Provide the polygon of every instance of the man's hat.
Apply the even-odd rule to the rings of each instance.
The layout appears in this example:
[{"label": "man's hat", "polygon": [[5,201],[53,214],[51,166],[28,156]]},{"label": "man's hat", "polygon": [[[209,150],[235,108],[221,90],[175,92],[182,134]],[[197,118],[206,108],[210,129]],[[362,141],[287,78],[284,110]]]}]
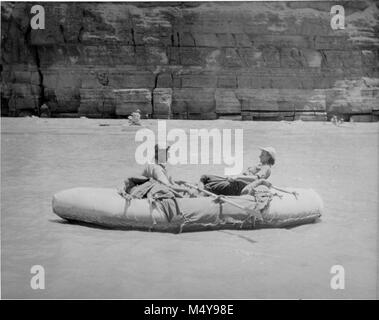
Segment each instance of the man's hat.
[{"label": "man's hat", "polygon": [[269,155],[270,153],[270,155],[275,162],[276,158],[276,150],[272,147],[258,147],[259,149],[268,153]]}]

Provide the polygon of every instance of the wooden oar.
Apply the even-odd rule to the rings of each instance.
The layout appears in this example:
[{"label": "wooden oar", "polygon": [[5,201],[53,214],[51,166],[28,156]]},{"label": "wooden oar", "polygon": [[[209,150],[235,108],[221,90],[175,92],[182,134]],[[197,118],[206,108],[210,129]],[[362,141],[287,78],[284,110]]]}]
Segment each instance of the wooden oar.
[{"label": "wooden oar", "polygon": [[243,206],[224,196],[218,195],[211,192],[207,190],[201,188],[195,185],[193,185],[189,183],[183,183],[187,186],[191,188],[197,189],[199,191],[214,197],[226,203],[228,203],[245,211],[250,215],[251,215],[258,219],[263,220],[262,215],[258,212],[248,207]]}]

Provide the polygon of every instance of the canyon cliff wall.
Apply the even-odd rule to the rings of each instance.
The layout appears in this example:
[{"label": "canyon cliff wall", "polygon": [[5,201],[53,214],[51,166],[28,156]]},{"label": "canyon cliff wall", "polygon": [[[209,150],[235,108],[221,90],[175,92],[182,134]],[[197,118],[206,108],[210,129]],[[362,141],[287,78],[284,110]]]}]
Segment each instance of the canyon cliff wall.
[{"label": "canyon cliff wall", "polygon": [[330,25],[330,8],[339,2],[304,2],[128,3],[41,3],[45,10],[45,30],[33,30],[30,26],[30,8],[37,3],[2,3],[2,50],[1,89],[2,115],[20,116],[44,113],[39,107],[44,103],[49,106],[51,117],[125,117],[139,108],[144,117],[190,119],[241,118],[247,120],[325,120],[335,114],[349,119],[370,121],[379,119],[379,16],[378,1],[359,1],[341,2],[345,10],[345,30],[333,30]]}]

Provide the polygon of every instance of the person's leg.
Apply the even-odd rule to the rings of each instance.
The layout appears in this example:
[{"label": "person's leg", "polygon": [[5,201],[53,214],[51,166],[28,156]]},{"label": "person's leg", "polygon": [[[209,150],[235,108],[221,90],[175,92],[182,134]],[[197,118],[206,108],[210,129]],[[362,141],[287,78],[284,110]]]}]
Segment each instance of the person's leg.
[{"label": "person's leg", "polygon": [[236,181],[230,181],[228,178],[214,175],[203,175],[200,180],[203,184],[205,190],[209,191],[218,195],[239,195],[240,190],[238,186]]}]

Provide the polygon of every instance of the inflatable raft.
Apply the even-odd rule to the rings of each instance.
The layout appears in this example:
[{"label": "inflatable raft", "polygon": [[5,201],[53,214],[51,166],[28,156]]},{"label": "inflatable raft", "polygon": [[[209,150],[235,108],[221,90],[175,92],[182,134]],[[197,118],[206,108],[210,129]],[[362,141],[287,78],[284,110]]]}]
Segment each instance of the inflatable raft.
[{"label": "inflatable raft", "polygon": [[[262,220],[253,219],[247,211],[227,203],[216,203],[212,197],[188,198],[176,198],[177,204],[180,209],[180,214],[176,215],[170,219],[152,202],[147,199],[134,199],[127,201],[117,193],[117,189],[97,188],[75,188],[62,191],[54,195],[52,204],[54,213],[64,219],[98,225],[109,228],[149,230],[175,232],[223,229],[247,229],[270,228],[285,228],[313,222],[321,216],[323,203],[319,195],[312,189],[290,189],[298,193],[297,199],[291,194],[283,193],[280,197],[274,196],[268,206],[262,213]],[[242,206],[248,207],[252,205],[252,197],[248,196],[228,197]]]}]

